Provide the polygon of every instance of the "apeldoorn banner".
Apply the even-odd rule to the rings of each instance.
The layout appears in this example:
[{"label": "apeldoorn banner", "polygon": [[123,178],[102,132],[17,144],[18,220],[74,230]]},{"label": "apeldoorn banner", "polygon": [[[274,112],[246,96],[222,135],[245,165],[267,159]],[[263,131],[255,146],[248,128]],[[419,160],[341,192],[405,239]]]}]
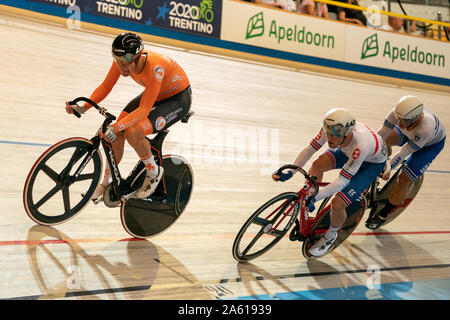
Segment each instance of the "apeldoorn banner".
[{"label": "apeldoorn banner", "polygon": [[411,36],[407,35],[348,26],[347,33],[347,43],[345,61],[347,62],[414,73],[446,78],[450,78],[450,44],[448,43]]},{"label": "apeldoorn banner", "polygon": [[270,49],[289,52],[359,65],[363,67],[374,67],[386,70],[389,75],[389,70],[450,79],[450,47],[449,43],[402,34],[378,30],[372,28],[362,27],[315,18],[233,1],[223,0],[223,19],[221,39]]},{"label": "apeldoorn banner", "polygon": [[267,9],[263,7],[232,1],[223,1],[223,13],[221,39],[234,42],[277,50],[323,58],[338,60],[344,60],[345,52],[345,25],[336,23],[325,19],[315,18],[291,13],[280,10]]},{"label": "apeldoorn banner", "polygon": [[178,0],[174,1],[164,0],[30,0],[28,1],[43,3],[60,7],[79,7],[81,16],[84,13],[152,26],[209,37],[220,38],[222,0]]}]

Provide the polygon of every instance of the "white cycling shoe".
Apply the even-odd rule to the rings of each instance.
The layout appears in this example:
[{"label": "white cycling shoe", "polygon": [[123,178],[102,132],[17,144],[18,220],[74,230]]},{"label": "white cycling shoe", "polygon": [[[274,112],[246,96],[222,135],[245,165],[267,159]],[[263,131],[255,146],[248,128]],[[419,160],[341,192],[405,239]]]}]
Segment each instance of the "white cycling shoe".
[{"label": "white cycling shoe", "polygon": [[148,197],[152,194],[153,194],[160,182],[164,171],[163,167],[159,166],[158,169],[158,175],[155,177],[149,177],[147,174],[141,187],[136,193],[136,198],[143,199]]},{"label": "white cycling shoe", "polygon": [[[104,195],[104,193],[106,189],[102,184],[98,184],[91,198],[91,201],[93,201],[95,205],[96,204],[101,203],[99,202],[103,201]],[[81,195],[83,198],[86,194],[86,192],[82,192]]]},{"label": "white cycling shoe", "polygon": [[338,234],[336,232],[334,238],[330,239],[330,240],[325,238],[325,236],[323,236],[309,249],[309,253],[313,256],[316,257],[320,257],[326,254],[332,246],[335,241],[337,238]]}]

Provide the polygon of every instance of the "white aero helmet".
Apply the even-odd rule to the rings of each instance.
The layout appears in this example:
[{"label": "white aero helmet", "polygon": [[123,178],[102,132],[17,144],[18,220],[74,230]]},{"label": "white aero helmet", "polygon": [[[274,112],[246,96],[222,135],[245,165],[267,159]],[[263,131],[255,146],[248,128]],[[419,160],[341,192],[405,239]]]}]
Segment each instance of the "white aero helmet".
[{"label": "white aero helmet", "polygon": [[423,104],[418,98],[414,96],[409,95],[407,96],[403,96],[397,103],[395,107],[394,113],[397,120],[406,121],[411,123],[418,119],[423,113]]},{"label": "white aero helmet", "polygon": [[338,137],[346,137],[350,133],[351,133],[356,123],[355,119],[346,109],[342,108],[334,108],[326,113],[323,122],[323,127],[327,134]]}]

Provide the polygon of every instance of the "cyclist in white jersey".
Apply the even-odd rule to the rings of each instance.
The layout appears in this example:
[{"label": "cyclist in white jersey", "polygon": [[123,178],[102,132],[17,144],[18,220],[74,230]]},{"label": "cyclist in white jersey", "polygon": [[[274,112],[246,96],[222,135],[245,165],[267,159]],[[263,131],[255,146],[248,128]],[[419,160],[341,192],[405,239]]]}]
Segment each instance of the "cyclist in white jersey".
[{"label": "cyclist in white jersey", "polygon": [[[370,221],[366,223],[367,228],[375,229],[382,225],[390,213],[394,211],[400,205],[402,205],[406,197],[409,185],[424,173],[432,162],[444,147],[446,136],[446,131],[444,126],[433,112],[425,108],[420,100],[414,96],[404,96],[398,102],[385,119],[382,126],[378,131],[385,141],[389,149],[393,145],[403,146],[390,160],[388,168],[393,169],[409,156],[404,167],[402,168],[402,172],[398,175],[396,183],[389,192],[388,199],[384,208]],[[390,170],[386,170],[383,175],[383,179],[387,180],[390,174]]]},{"label": "cyclist in white jersey", "polygon": [[[346,220],[346,207],[358,199],[361,195],[384,169],[387,158],[387,148],[382,138],[369,127],[355,120],[353,116],[344,108],[336,108],[329,111],[324,117],[323,126],[310,144],[301,150],[293,164],[301,167],[328,141],[329,148],[312,163],[309,173],[317,178],[318,182],[322,180],[324,172],[334,169],[342,169],[337,179],[320,190],[318,194],[312,199],[307,199],[308,211],[313,211],[315,202],[335,194],[331,202],[330,227],[321,239],[309,249],[309,253],[314,256],[321,256],[328,252],[337,237],[338,232]],[[280,175],[271,175],[274,181],[285,181],[291,178],[296,171],[291,170]]]}]

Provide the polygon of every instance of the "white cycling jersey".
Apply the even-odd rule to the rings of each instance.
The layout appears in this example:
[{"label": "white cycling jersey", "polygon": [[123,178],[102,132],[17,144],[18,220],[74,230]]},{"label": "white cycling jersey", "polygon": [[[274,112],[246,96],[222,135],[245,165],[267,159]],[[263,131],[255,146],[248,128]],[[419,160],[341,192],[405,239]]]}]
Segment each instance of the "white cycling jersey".
[{"label": "white cycling jersey", "polygon": [[[391,168],[395,168],[401,161],[414,152],[424,147],[433,145],[443,140],[446,136],[446,131],[444,125],[440,122],[438,118],[431,110],[424,108],[424,117],[416,127],[408,131],[405,127],[404,129],[397,127],[409,140],[390,161]],[[377,131],[385,140],[398,123],[394,113],[394,107],[384,121],[382,127]]]},{"label": "white cycling jersey", "polygon": [[[387,157],[387,149],[383,139],[369,127],[357,121],[352,132],[353,135],[349,143],[344,147],[339,147],[348,158],[348,160],[343,167],[337,180],[331,183],[324,188],[320,190],[316,197],[317,201],[341,190],[349,183],[351,179],[359,170],[363,162],[378,163],[382,163],[386,161]],[[311,141],[309,145],[302,149],[294,164],[302,168],[313,155],[317,151],[327,142],[327,135],[325,130],[321,128],[317,135]]]}]

